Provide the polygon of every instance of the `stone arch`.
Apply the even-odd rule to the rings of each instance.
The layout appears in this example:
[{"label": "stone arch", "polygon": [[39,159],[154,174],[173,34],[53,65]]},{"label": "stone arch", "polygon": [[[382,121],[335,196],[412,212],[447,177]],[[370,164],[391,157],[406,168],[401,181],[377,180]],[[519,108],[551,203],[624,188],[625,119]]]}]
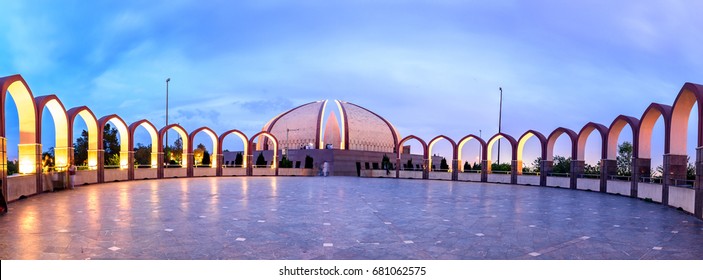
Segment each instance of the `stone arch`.
[{"label": "stone arch", "polygon": [[68,130],[68,125],[67,114],[64,106],[55,94],[44,96],[36,97],[35,100],[37,108],[37,124],[39,128],[37,132],[37,143],[41,143],[41,134],[44,127],[41,126],[44,108],[48,109],[53,120],[55,128],[54,159],[57,170],[64,170],[68,167],[69,161]]},{"label": "stone arch", "polygon": [[268,138],[272,143],[274,145],[273,150],[273,156],[271,166],[271,168],[275,170],[275,175],[278,175],[278,148],[279,144],[278,140],[274,135],[270,133],[265,131],[261,131],[252,136],[248,141],[249,150],[250,152],[249,157],[249,161],[252,162],[248,167],[247,171],[248,175],[253,175],[253,159],[252,159],[254,151],[255,151],[254,140],[261,136],[261,141],[267,141],[262,138]]},{"label": "stone arch", "polygon": [[[163,142],[166,134],[171,128],[178,133],[178,135],[182,138],[184,150],[182,151],[181,168],[187,168],[188,161],[187,152],[187,148],[189,144],[189,136],[184,128],[177,124],[170,124],[160,129],[158,134],[159,138],[158,143],[158,153],[164,155],[164,144]],[[159,168],[161,168],[164,162],[161,162]],[[160,161],[163,161],[163,157],[160,157]]]},{"label": "stone arch", "polygon": [[553,161],[554,153],[554,147],[558,138],[563,135],[567,135],[571,144],[571,156],[572,160],[576,160],[577,158],[576,144],[578,136],[574,131],[563,127],[559,127],[552,132],[547,139],[547,143],[545,156],[544,160]]},{"label": "stone arch", "polygon": [[669,144],[669,151],[671,154],[682,155],[687,155],[687,146],[688,124],[690,114],[694,104],[697,104],[698,113],[697,136],[697,147],[703,146],[703,134],[701,133],[703,128],[703,86],[691,83],[686,83],[679,92],[672,108],[671,119],[671,124],[669,134],[670,141]]},{"label": "stone arch", "polygon": [[602,143],[601,150],[601,159],[605,159],[607,151],[607,142],[608,128],[601,124],[589,122],[581,129],[578,135],[577,140],[577,145],[576,160],[585,161],[585,152],[586,142],[591,133],[595,130],[600,133]]},{"label": "stone arch", "polygon": [[397,158],[399,161],[401,156],[402,150],[402,144],[411,139],[414,139],[418,141],[422,145],[423,149],[423,156],[424,160],[427,160],[428,156],[427,145],[425,141],[418,137],[414,135],[408,135],[398,142],[397,146],[396,147]]},{"label": "stone arch", "polygon": [[[451,145],[452,149],[452,154],[453,160],[450,166],[454,170],[456,170],[456,166],[452,166],[456,163],[457,159],[456,142],[450,138],[444,135],[439,135],[430,140],[427,147],[427,153],[428,155],[432,155],[432,149],[435,143],[436,144],[439,140],[443,139],[447,140]],[[432,164],[432,157],[428,156],[428,164],[431,168]]]},{"label": "stone arch", "polygon": [[637,158],[638,150],[639,119],[630,116],[620,115],[614,119],[608,130],[608,134],[607,155],[607,159],[611,160],[615,160],[618,153],[618,140],[619,136],[623,129],[625,125],[629,125],[632,131],[633,147],[633,158]]},{"label": "stone arch", "polygon": [[488,162],[487,171],[490,172],[491,170],[490,162],[492,157],[492,149],[494,143],[499,139],[506,139],[509,143],[511,147],[511,160],[517,160],[517,151],[516,147],[518,142],[511,136],[504,133],[498,133],[491,137],[487,143],[487,147],[486,156]]},{"label": "stone arch", "polygon": [[664,150],[664,154],[669,154],[670,130],[671,114],[672,108],[671,106],[655,103],[651,103],[647,109],[644,112],[640,120],[639,128],[638,153],[639,157],[644,158],[651,158],[651,145],[653,129],[660,116],[663,120],[665,129]]},{"label": "stone arch", "polygon": [[[159,136],[156,128],[152,123],[145,119],[132,123],[129,127],[129,138],[128,149],[133,152],[135,143],[134,142],[135,137],[136,129],[141,126],[149,133],[152,147],[150,158],[150,162],[151,168],[156,168],[158,165],[158,153],[157,149]],[[130,162],[134,162],[131,159]],[[134,166],[131,163],[130,166]]]},{"label": "stone arch", "polygon": [[[128,162],[129,144],[128,146],[130,140],[128,127],[126,123],[122,118],[115,114],[113,114],[100,118],[98,121],[98,126],[99,130],[98,135],[98,150],[104,152],[103,133],[105,125],[110,121],[116,128],[120,137],[120,161],[119,165],[120,169],[127,169],[129,164]],[[99,165],[104,166],[104,162],[100,160]]]},{"label": "stone arch", "polygon": [[[80,106],[69,109],[67,113],[69,126],[68,129],[68,134],[69,148],[73,150],[73,145],[74,137],[73,133],[76,117],[80,116],[84,121],[86,123],[88,135],[88,153],[87,164],[89,169],[94,170],[98,168],[98,120],[92,111],[87,106]],[[70,153],[71,163],[75,164],[73,153]]]},{"label": "stone arch", "polygon": [[231,134],[238,136],[242,140],[244,152],[243,150],[243,156],[242,167],[245,168],[248,166],[248,155],[250,154],[248,142],[248,137],[242,131],[235,129],[227,131],[220,135],[218,141],[219,141],[217,155],[223,155],[223,150],[224,142],[225,138]]},{"label": "stone arch", "polygon": [[[208,127],[200,127],[190,133],[189,137],[188,146],[188,154],[193,156],[195,147],[194,146],[194,139],[197,134],[201,132],[205,132],[210,138],[212,142],[213,148],[211,159],[211,168],[217,168],[216,159],[218,158],[219,152],[218,154],[219,148],[219,143],[217,134],[211,129]],[[194,163],[194,158],[188,161],[192,167]]]},{"label": "stone arch", "polygon": [[533,130],[529,130],[522,135],[521,135],[518,141],[516,154],[517,166],[517,173],[522,175],[522,163],[523,159],[522,156],[525,144],[530,138],[534,137],[538,139],[540,146],[540,156],[543,161],[546,157],[547,148],[546,150],[547,139],[539,132]]},{"label": "stone arch", "polygon": [[[5,107],[7,94],[9,92],[17,108],[19,124],[19,141],[18,146],[19,150],[18,157],[20,173],[40,173],[41,167],[40,163],[41,149],[37,141],[37,123],[36,108],[32,92],[23,77],[19,75],[14,75],[0,78],[1,92],[1,107],[0,136],[3,142],[1,146],[5,147],[6,125]],[[6,151],[2,147],[2,156],[6,162]],[[3,191],[5,195],[7,190],[5,184],[3,184]],[[3,182],[5,182],[6,171],[3,171]]]},{"label": "stone arch", "polygon": [[[486,142],[482,139],[479,137],[472,134],[470,134],[465,136],[459,140],[456,150],[457,150],[457,158],[460,164],[462,160],[462,150],[464,145],[469,141],[473,139],[479,142],[480,147],[481,151],[479,162],[479,163],[484,160],[486,160]],[[463,171],[463,166],[461,163],[460,166],[462,173],[464,170]]]}]

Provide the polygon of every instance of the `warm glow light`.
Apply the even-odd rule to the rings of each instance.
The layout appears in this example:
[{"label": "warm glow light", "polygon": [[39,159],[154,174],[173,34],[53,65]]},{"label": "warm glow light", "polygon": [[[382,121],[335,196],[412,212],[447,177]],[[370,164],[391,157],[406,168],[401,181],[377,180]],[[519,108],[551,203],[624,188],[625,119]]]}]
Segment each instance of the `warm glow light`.
[{"label": "warm glow light", "polygon": [[31,161],[27,160],[20,160],[19,163],[19,172],[23,174],[35,173],[34,172],[34,165]]}]

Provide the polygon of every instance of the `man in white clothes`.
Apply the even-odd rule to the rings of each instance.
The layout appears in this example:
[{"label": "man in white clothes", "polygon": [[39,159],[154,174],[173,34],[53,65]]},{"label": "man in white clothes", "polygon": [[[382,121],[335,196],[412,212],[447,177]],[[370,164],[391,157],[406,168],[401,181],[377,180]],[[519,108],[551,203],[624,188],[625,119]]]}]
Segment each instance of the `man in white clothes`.
[{"label": "man in white clothes", "polygon": [[329,172],[329,165],[327,161],[326,160],[323,164],[323,176],[328,176]]}]

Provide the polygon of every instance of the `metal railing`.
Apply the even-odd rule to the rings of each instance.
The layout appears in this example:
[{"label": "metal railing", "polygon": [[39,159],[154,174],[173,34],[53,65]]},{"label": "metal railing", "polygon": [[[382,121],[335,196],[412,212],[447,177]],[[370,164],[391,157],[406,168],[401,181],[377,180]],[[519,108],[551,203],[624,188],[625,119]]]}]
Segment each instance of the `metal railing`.
[{"label": "metal railing", "polygon": [[592,179],[600,179],[600,174],[579,174],[577,178]]},{"label": "metal railing", "polygon": [[559,173],[551,172],[547,174],[547,176],[552,177],[571,177],[571,174],[569,173]]},{"label": "metal railing", "polygon": [[685,188],[694,188],[695,180],[686,180],[676,179],[672,179],[673,181],[672,187],[673,186]]},{"label": "metal railing", "polygon": [[608,180],[625,181],[631,181],[631,176],[615,175],[608,175]]},{"label": "metal railing", "polygon": [[492,174],[503,174],[507,175],[511,174],[511,171],[503,171],[497,170],[499,171],[491,171]]},{"label": "metal railing", "polygon": [[659,177],[640,177],[639,182],[644,183],[658,184],[662,184],[663,182],[663,178]]}]

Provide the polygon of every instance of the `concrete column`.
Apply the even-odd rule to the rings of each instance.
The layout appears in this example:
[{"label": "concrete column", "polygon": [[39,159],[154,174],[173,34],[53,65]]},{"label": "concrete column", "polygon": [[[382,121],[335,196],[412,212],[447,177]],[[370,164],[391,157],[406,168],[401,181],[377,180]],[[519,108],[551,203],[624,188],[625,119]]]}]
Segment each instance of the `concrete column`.
[{"label": "concrete column", "polygon": [[215,160],[216,166],[216,176],[222,176],[223,171],[224,159],[224,155],[222,154],[218,154],[216,157],[216,162]]},{"label": "concrete column", "polygon": [[187,168],[187,177],[193,177],[194,169],[194,154],[192,153],[184,153],[183,156],[184,157],[187,159],[186,170]]},{"label": "concrete column", "polygon": [[610,176],[617,175],[617,162],[616,160],[606,159],[602,159],[601,162],[601,173],[600,188],[600,192],[607,192],[607,180],[608,180]]},{"label": "concrete column", "polygon": [[684,180],[686,179],[688,159],[687,155],[681,155],[665,154],[663,157],[663,166],[664,172],[663,176],[662,199],[662,204],[668,205],[669,191],[669,186],[674,185],[676,180]]},{"label": "concrete column", "polygon": [[96,151],[97,155],[97,179],[98,183],[104,183],[104,171],[105,167],[104,160],[104,150],[98,150]]},{"label": "concrete column", "polygon": [[458,159],[454,159],[452,162],[452,173],[451,180],[456,181],[458,180],[459,164],[459,163]]},{"label": "concrete column", "polygon": [[553,166],[553,161],[544,160],[540,160],[540,186],[547,186],[547,178],[548,174],[552,172]]},{"label": "concrete column", "polygon": [[570,166],[570,174],[569,172],[570,180],[570,189],[577,189],[578,179],[585,171],[585,161],[573,160],[572,159]]},{"label": "concrete column", "polygon": [[157,178],[159,179],[163,179],[164,175],[164,166],[165,162],[164,157],[164,153],[162,152],[158,152],[157,155],[157,167],[156,165],[157,171]]},{"label": "concrete column", "polygon": [[481,163],[481,182],[487,182],[487,178],[490,171],[491,173],[491,167],[490,169],[491,161],[489,160],[482,160]]},{"label": "concrete column", "polygon": [[696,150],[696,179],[694,183],[695,197],[694,215],[699,218],[703,219],[703,147],[698,147]]},{"label": "concrete column", "polygon": [[400,164],[401,160],[400,158],[397,158],[396,161],[395,175],[396,173],[395,177],[398,178],[399,178],[399,175],[401,163]]},{"label": "concrete column", "polygon": [[128,176],[128,180],[134,180],[135,166],[134,152],[133,150],[127,152],[127,166]]},{"label": "concrete column", "polygon": [[510,173],[511,180],[511,184],[517,184],[517,178],[519,174],[522,174],[521,169],[521,161],[516,160],[512,160],[511,163],[511,175]]},{"label": "concrete column", "polygon": [[[3,202],[2,200],[2,205],[7,205],[7,197],[8,193],[7,186],[7,156],[6,137],[0,137],[0,174],[1,172],[0,179],[0,183],[2,194]],[[6,213],[8,209],[4,209],[4,213]]]},{"label": "concrete column", "polygon": [[642,178],[647,177],[651,177],[651,159],[647,158],[633,158],[632,170],[632,174],[631,179],[632,181],[630,197],[637,198],[638,194],[638,185]]},{"label": "concrete column", "polygon": [[247,159],[247,168],[246,175],[248,176],[252,176],[253,174],[253,166],[255,163],[253,160],[253,154],[248,154],[250,155],[246,155]]}]

